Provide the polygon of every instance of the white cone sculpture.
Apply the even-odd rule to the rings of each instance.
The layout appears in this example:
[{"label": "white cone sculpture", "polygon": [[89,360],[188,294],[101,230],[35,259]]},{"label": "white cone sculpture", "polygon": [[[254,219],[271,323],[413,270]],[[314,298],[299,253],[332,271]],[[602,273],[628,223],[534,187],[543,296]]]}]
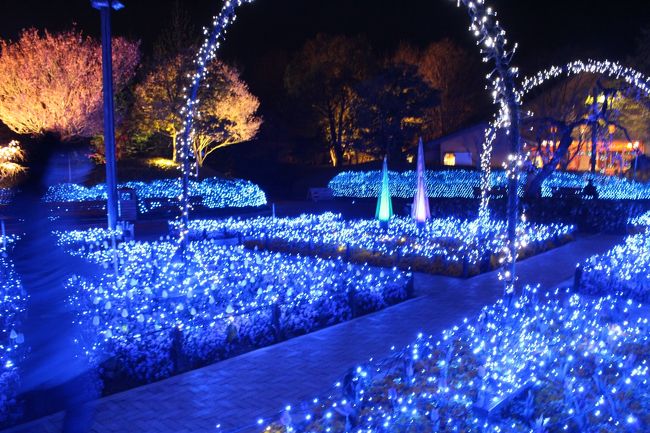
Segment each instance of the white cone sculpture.
[{"label": "white cone sculpture", "polygon": [[425,173],[425,159],[422,139],[420,138],[418,149],[417,170],[417,187],[412,208],[412,218],[419,224],[424,224],[431,218],[428,195],[427,191]]}]

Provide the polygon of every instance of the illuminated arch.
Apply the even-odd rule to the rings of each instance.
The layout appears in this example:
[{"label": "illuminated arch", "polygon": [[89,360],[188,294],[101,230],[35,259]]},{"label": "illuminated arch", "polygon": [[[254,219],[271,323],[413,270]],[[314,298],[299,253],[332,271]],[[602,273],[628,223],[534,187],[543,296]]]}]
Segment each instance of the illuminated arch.
[{"label": "illuminated arch", "polygon": [[[505,30],[501,26],[498,20],[496,11],[486,5],[484,0],[451,0],[456,2],[457,7],[465,7],[470,17],[469,31],[475,39],[484,62],[491,62],[494,68],[486,77],[493,101],[497,108],[495,127],[507,129],[511,144],[510,159],[514,161],[519,157],[521,148],[520,127],[520,104],[519,95],[515,88],[518,69],[509,65],[518,45],[508,43]],[[191,144],[193,135],[194,118],[201,114],[197,112],[198,102],[197,98],[202,81],[207,75],[209,63],[214,59],[228,28],[236,19],[237,7],[255,0],[226,0],[219,14],[213,18],[212,28],[203,30],[206,38],[195,58],[196,72],[189,77],[190,85],[186,94],[186,103],[181,113],[183,120],[178,157],[181,162],[182,177],[181,201],[180,241],[184,251],[187,244],[190,206],[189,185],[189,178],[196,170],[196,165]],[[508,181],[508,222],[507,237],[508,243],[504,274],[506,293],[510,294],[514,291],[516,246],[516,227],[518,222],[517,165],[513,164],[508,170],[513,172]],[[482,185],[481,203],[489,198],[489,182]],[[491,141],[485,140],[485,153],[491,154]]]},{"label": "illuminated arch", "polygon": [[[517,92],[517,97],[520,102],[531,92],[549,81],[563,76],[570,77],[586,73],[590,73],[602,75],[615,79],[622,80],[632,87],[641,92],[646,96],[650,96],[650,77],[632,68],[626,67],[617,62],[606,60],[597,60],[589,59],[585,61],[579,60],[570,62],[562,66],[552,66],[540,71],[533,75],[523,79]],[[491,168],[492,144],[496,136],[496,132],[500,127],[497,119],[487,128],[481,161],[483,172],[481,184],[482,188],[482,194],[479,214],[484,218],[489,217],[489,195]]]}]

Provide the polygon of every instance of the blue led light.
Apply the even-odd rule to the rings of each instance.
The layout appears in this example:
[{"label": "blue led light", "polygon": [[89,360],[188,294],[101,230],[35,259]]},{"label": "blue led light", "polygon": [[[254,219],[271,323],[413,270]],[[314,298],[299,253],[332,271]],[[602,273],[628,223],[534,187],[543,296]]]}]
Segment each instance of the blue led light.
[{"label": "blue led light", "polygon": [[[241,247],[224,247],[213,241],[190,242],[188,254],[191,270],[182,263],[172,260],[179,247],[177,242],[120,242],[115,256],[107,241],[107,231],[95,230],[84,239],[84,232],[58,233],[60,243],[73,254],[106,267],[106,274],[95,278],[72,277],[68,283],[72,304],[76,312],[84,349],[95,364],[104,359],[114,359],[122,373],[141,381],[149,381],[169,376],[175,370],[174,350],[180,351],[190,364],[219,359],[237,353],[241,345],[252,344],[256,347],[274,342],[282,335],[294,335],[309,332],[322,326],[348,320],[356,314],[377,310],[405,299],[411,282],[410,275],[398,271],[350,265],[341,261],[249,251]],[[113,273],[117,263],[117,276]]]},{"label": "blue led light", "polygon": [[604,254],[594,256],[585,261],[578,269],[578,290],[585,293],[598,296],[604,296],[617,294],[621,296],[643,302],[650,302],[650,212],[634,219],[630,222],[640,233],[628,237],[623,244],[617,246]]},{"label": "blue led light", "polygon": [[7,256],[13,243],[18,239],[15,235],[4,239],[0,246],[0,424],[8,419],[16,402],[15,398],[19,387],[19,366],[23,356],[22,346],[25,338],[21,332],[21,320],[26,308],[26,295],[15,272],[13,265]]},{"label": "blue led light", "polygon": [[[610,200],[629,199],[635,200],[650,199],[650,184],[634,182],[616,177],[587,173],[556,172],[542,184],[542,197],[551,197],[554,188],[584,188],[591,179],[599,194],[600,199]],[[431,198],[465,198],[469,199],[475,197],[475,188],[481,188],[481,172],[468,170],[426,171],[427,192]],[[352,171],[340,173],[330,181],[329,186],[337,197],[362,198],[375,198],[379,196],[379,188],[381,184],[381,171]],[[389,172],[390,184],[391,196],[406,199],[413,198],[416,191],[417,175],[414,170],[404,172]],[[505,171],[492,171],[490,177],[491,188],[504,188],[508,184]],[[522,172],[520,182],[522,186],[526,183],[527,175]],[[520,194],[524,193],[521,187]]]},{"label": "blue led light", "polygon": [[478,317],[443,332],[441,339],[420,338],[393,356],[380,362],[371,362],[344,377],[344,387],[334,386],[323,398],[301,405],[301,412],[290,419],[278,414],[277,421],[262,427],[266,433],[349,432],[429,432],[516,433],[568,431],[604,431],[618,433],[648,430],[650,419],[650,394],[648,384],[650,372],[650,324],[643,307],[615,297],[593,299],[558,291],[542,299],[536,288],[527,287],[522,297],[511,304],[501,301],[484,309]]},{"label": "blue led light", "polygon": [[[208,178],[203,181],[190,181],[190,195],[197,198],[199,204],[209,209],[224,208],[249,207],[259,207],[267,204],[266,196],[259,186],[248,181],[237,179],[232,180],[216,178]],[[171,200],[177,204],[181,191],[180,181],[176,179],[167,179],[148,182],[127,182],[119,185],[119,188],[126,188],[135,190],[138,200],[138,205],[140,213],[147,213],[159,207],[163,206],[166,201]],[[61,203],[95,201],[106,200],[107,195],[105,184],[100,184],[93,187],[87,187],[75,184],[59,184],[49,188],[44,200],[49,203]],[[159,203],[154,199],[160,199]]]},{"label": "blue led light", "polygon": [[[462,220],[457,218],[435,219],[422,224],[409,218],[395,217],[391,219],[389,227],[383,227],[377,220],[343,220],[340,215],[326,213],[321,215],[306,215],[296,218],[283,218],[261,217],[250,219],[195,220],[190,223],[190,238],[214,238],[231,235],[240,235],[247,245],[265,249],[320,256],[339,256],[353,262],[370,263],[382,266],[398,266],[402,268],[434,273],[463,274],[463,265],[470,266],[469,273],[478,273],[478,265],[495,266],[506,248],[505,233],[507,224],[503,221]],[[518,248],[521,256],[528,256],[544,250],[551,244],[559,244],[570,240],[575,229],[573,225],[559,224],[536,224],[521,222],[519,229]]]}]

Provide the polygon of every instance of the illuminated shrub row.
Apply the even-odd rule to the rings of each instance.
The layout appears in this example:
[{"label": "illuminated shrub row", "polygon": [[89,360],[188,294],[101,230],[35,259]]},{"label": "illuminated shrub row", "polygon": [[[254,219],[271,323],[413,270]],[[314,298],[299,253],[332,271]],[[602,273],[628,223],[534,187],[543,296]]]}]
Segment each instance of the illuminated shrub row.
[{"label": "illuminated shrub row", "polygon": [[399,433],[432,432],[499,433],[601,432],[616,433],[650,431],[650,388],[648,381],[650,362],[649,323],[641,307],[616,298],[593,299],[553,294],[540,301],[530,288],[528,294],[509,307],[502,302],[484,309],[480,316],[444,332],[441,340],[421,337],[395,356],[382,362],[359,366],[351,371],[330,391],[329,396],[293,408],[289,407],[274,420],[258,420],[268,433],[347,432],[374,432]]},{"label": "illuminated shrub row", "polygon": [[[608,200],[621,199],[650,199],[650,184],[639,183],[615,177],[586,173],[557,172],[544,182],[542,189],[542,197],[552,197],[554,188],[584,188],[591,179],[599,194],[599,198]],[[475,188],[479,188],[481,184],[481,172],[468,170],[448,170],[444,171],[427,171],[426,178],[429,196],[433,198],[475,198]],[[381,180],[381,171],[356,172],[341,172],[329,182],[329,186],[337,197],[366,198],[378,197]],[[391,193],[394,197],[405,198],[411,198],[415,196],[416,180],[416,174],[414,170],[404,172],[389,172]],[[507,187],[505,171],[493,171],[491,175],[491,183],[493,188]],[[523,186],[526,181],[525,173],[521,181]]]},{"label": "illuminated shrub row", "polygon": [[4,188],[0,188],[0,205],[6,205],[10,204],[13,197],[13,193],[12,190]]},{"label": "illuminated shrub row", "polygon": [[171,259],[179,252],[175,242],[120,243],[117,253],[118,277],[113,274],[113,255],[101,238],[95,237],[95,243],[81,244],[73,236],[60,240],[75,254],[106,267],[106,275],[93,279],[73,278],[68,282],[72,303],[77,311],[84,349],[96,364],[102,364],[105,379],[145,382],[158,379],[208,363],[377,310],[406,299],[410,291],[411,275],[394,270],[380,270],[321,259],[248,251],[240,247],[222,247],[210,240],[191,243],[188,250],[189,266]]},{"label": "illuminated shrub row", "polygon": [[[481,227],[477,220],[464,220],[453,218],[431,220],[423,227],[418,227],[412,219],[397,217],[393,218],[388,229],[381,228],[376,220],[343,220],[340,215],[327,213],[320,215],[306,215],[296,218],[282,218],[262,217],[251,219],[196,220],[190,223],[190,236],[196,238],[240,235],[247,247],[323,257],[340,257],[352,262],[385,267],[397,267],[407,270],[456,276],[474,275],[500,266],[498,259],[504,247],[505,222],[491,220]],[[522,223],[520,227],[520,258],[524,258],[549,249],[571,240],[574,227],[569,225],[553,224],[546,225]]]},{"label": "illuminated shrub row", "polygon": [[15,273],[13,265],[6,256],[6,251],[2,248],[0,254],[0,426],[10,421],[11,417],[16,415],[15,407],[17,390],[19,385],[19,365],[23,355],[21,350],[24,337],[20,331],[21,317],[25,309],[26,297]]},{"label": "illuminated shrub row", "polygon": [[592,256],[577,269],[577,285],[580,292],[599,296],[620,293],[622,296],[645,302],[650,301],[650,232],[646,231],[627,238],[624,243],[615,247],[603,255]]},{"label": "illuminated shrub row", "polygon": [[[213,209],[219,208],[250,207],[264,206],[267,202],[265,193],[256,184],[240,179],[230,180],[218,178],[209,178],[199,182],[195,181],[190,181],[190,194],[195,205]],[[138,205],[140,213],[147,213],[161,207],[167,206],[170,202],[176,204],[181,193],[181,185],[178,179],[165,179],[148,182],[127,182],[119,185],[120,188],[127,188],[135,190],[138,200]],[[49,203],[60,203],[98,201],[106,200],[107,196],[105,184],[100,184],[93,187],[87,187],[75,184],[59,184],[49,188],[45,201]]]},{"label": "illuminated shrub row", "polygon": [[635,230],[642,231],[650,227],[650,211],[629,220],[629,225]]}]

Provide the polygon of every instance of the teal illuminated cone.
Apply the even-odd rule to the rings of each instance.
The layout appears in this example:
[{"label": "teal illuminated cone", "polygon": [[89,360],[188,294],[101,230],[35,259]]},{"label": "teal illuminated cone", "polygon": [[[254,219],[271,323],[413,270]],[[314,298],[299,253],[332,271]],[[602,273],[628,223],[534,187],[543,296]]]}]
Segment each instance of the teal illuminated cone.
[{"label": "teal illuminated cone", "polygon": [[431,218],[428,195],[426,186],[425,169],[425,161],[422,138],[420,138],[418,149],[417,172],[417,187],[412,208],[412,216],[418,224],[423,224]]},{"label": "teal illuminated cone", "polygon": [[376,217],[381,223],[388,223],[393,215],[392,203],[389,186],[389,177],[386,157],[385,156],[383,167],[381,189],[377,204]]}]

